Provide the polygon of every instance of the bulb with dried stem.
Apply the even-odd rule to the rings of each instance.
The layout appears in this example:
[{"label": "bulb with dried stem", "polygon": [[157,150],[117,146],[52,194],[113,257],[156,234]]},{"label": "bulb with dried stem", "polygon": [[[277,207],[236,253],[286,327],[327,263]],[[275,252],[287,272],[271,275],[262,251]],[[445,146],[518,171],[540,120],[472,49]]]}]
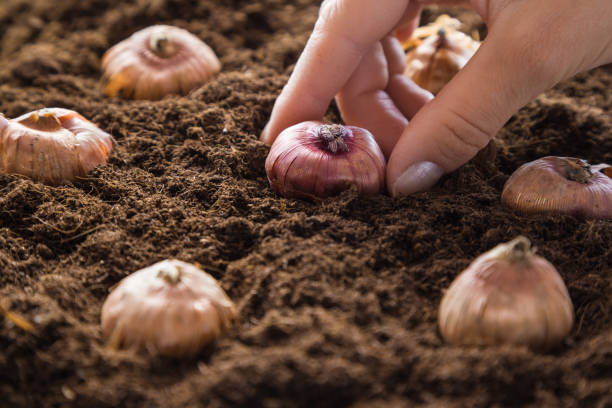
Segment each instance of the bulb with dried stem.
[{"label": "bulb with dried stem", "polygon": [[59,108],[47,108],[25,114],[17,118],[9,120],[0,115],[0,168],[4,173],[24,175],[34,180],[54,185],[65,183],[87,175],[96,166],[106,164],[113,147],[113,137],[97,127],[75,111]]},{"label": "bulb with dried stem", "polygon": [[545,259],[535,254],[527,238],[520,236],[510,242],[499,245],[478,257],[455,279],[444,295],[439,308],[438,321],[441,335],[449,343],[460,345],[506,345],[527,346],[535,350],[546,350],[560,343],[570,332],[574,319],[573,306],[564,282],[552,264]]},{"label": "bulb with dried stem", "polygon": [[480,42],[457,30],[461,23],[457,20],[446,15],[442,15],[434,22],[426,26],[417,28],[410,39],[402,44],[407,51],[406,58],[406,67],[404,74],[421,87],[435,94],[439,92],[469,60],[479,48]]},{"label": "bulb with dried stem", "polygon": [[286,197],[316,200],[336,195],[352,186],[356,186],[360,194],[375,194],[383,191],[386,164],[384,156],[371,133],[365,129],[356,127],[322,123],[317,121],[310,121],[297,124],[286,129],[278,136],[271,148],[265,164],[268,180],[275,191]]},{"label": "bulb with dried stem", "polygon": [[501,199],[503,203],[522,212],[529,213],[560,213],[584,217],[608,219],[612,218],[612,174],[611,167],[606,164],[591,165],[584,160],[570,157],[563,157],[549,156],[525,164],[518,168],[507,181],[503,189]]},{"label": "bulb with dried stem", "polygon": [[157,100],[169,94],[178,94],[183,95],[209,81],[214,74],[220,71],[221,65],[213,50],[196,36],[181,28],[164,25],[155,25],[136,32],[132,36],[109,49],[102,58],[104,94],[110,98],[119,95],[125,98]]},{"label": "bulb with dried stem", "polygon": [[176,260],[165,260],[138,271],[122,280],[107,298],[102,308],[101,321],[102,329],[112,348],[125,348],[144,349],[156,354],[167,356],[183,356],[195,354],[202,348],[213,341],[230,327],[237,314],[236,308],[214,278],[194,265]]}]

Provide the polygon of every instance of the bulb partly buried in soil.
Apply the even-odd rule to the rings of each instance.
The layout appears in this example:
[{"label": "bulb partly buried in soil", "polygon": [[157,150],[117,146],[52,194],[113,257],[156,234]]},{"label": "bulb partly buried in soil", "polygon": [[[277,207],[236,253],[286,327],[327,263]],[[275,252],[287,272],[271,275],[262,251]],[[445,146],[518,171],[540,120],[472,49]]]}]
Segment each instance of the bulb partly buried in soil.
[{"label": "bulb partly buried in soil", "polygon": [[213,341],[230,327],[237,314],[235,306],[213,277],[191,264],[175,260],[166,260],[138,271],[122,280],[107,298],[102,308],[101,323],[103,331],[113,348],[125,348],[146,349],[152,353],[167,356],[183,356],[195,354],[202,348]]},{"label": "bulb partly buried in soil", "polygon": [[435,94],[441,90],[471,58],[479,47],[480,43],[457,29],[461,23],[457,20],[443,14],[434,22],[426,26],[417,28],[410,39],[402,45],[407,50],[405,75],[421,87]]},{"label": "bulb partly buried in soil", "polygon": [[144,29],[135,33],[130,37],[114,46],[106,52],[102,59],[104,90],[105,96],[112,97],[119,95],[125,98],[157,100],[169,94],[178,94],[183,95],[209,81],[214,74],[220,71],[221,64],[211,48],[194,35],[181,28],[164,25],[156,25]]},{"label": "bulb partly buried in soil", "polygon": [[543,258],[535,254],[527,238],[521,236],[509,242],[499,245],[475,259],[453,282],[445,294],[440,305],[438,319],[441,336],[449,343],[460,345],[499,345],[506,344],[529,347],[536,350],[545,350],[559,344],[569,333],[573,324],[574,316],[572,303],[564,283],[553,265]]},{"label": "bulb partly buried in soil", "polygon": [[522,212],[531,213],[561,213],[579,216],[608,219],[612,217],[612,182],[610,166],[606,164],[592,165],[581,159],[565,157],[548,156],[525,164],[515,171],[505,184],[501,198],[503,203]]},{"label": "bulb partly buried in soil", "polygon": [[383,154],[370,132],[362,128],[314,122],[300,123],[285,130],[278,136],[271,148],[265,164],[268,179],[273,189],[282,196],[289,197],[311,199],[324,198],[335,195],[355,185],[361,194],[373,194],[383,192],[386,161]]},{"label": "bulb partly buried in soil", "polygon": [[21,174],[34,180],[54,185],[71,181],[85,176],[98,165],[106,164],[113,147],[113,137],[99,128],[76,112],[67,109],[55,108],[48,108],[28,113],[12,120],[8,120],[0,115],[0,167],[3,172],[11,174]]}]

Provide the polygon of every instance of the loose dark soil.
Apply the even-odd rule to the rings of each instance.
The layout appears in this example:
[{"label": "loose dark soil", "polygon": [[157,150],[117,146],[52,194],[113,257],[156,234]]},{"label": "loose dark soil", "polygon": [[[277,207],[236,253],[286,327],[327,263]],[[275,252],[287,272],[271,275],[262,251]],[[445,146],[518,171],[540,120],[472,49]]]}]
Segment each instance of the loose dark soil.
[{"label": "loose dark soil", "polygon": [[[508,121],[494,142],[496,155],[483,154],[442,181],[433,191],[397,200],[384,195],[362,198],[354,190],[320,203],[283,199],[270,190],[263,167],[268,150],[257,138],[312,28],[319,8],[316,0],[157,0],[128,2],[117,0],[2,0],[0,7],[0,112],[11,118],[39,108],[57,106],[76,110],[116,137],[117,145],[109,165],[95,170],[88,179],[55,188],[12,175],[0,175],[0,304],[31,322],[36,327],[29,333],[0,316],[0,405],[8,407],[85,407],[262,406],[271,407],[380,406],[612,406],[612,221],[583,220],[567,216],[523,216],[499,204],[503,182],[522,163],[547,155],[575,156],[612,164],[612,67],[603,67],[580,75],[537,98]],[[544,355],[517,348],[461,348],[444,345],[436,330],[436,311],[443,291],[473,257],[522,233],[530,238],[541,254],[559,268],[575,306],[576,324],[567,341]],[[99,326],[100,308],[111,287],[128,274],[167,257],[198,263],[215,276],[238,305],[241,317],[231,333],[193,358],[180,361],[107,348]],[[158,102],[110,100],[100,94],[100,59],[105,50],[138,29],[162,22],[186,28],[209,43],[225,66],[216,79],[185,97],[170,97]],[[466,30],[485,29],[472,15],[453,9],[467,20]],[[428,22],[441,11],[433,7],[423,17]],[[337,110],[332,106],[326,119],[339,121]]]}]

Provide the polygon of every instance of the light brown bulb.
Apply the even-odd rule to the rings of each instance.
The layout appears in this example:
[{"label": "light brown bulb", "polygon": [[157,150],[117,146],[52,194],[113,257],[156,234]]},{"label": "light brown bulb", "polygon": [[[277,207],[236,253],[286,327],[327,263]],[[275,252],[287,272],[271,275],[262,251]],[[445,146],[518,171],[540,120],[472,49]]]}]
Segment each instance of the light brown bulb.
[{"label": "light brown bulb", "polygon": [[406,67],[404,74],[421,87],[435,94],[439,92],[469,60],[479,48],[480,43],[457,29],[460,25],[459,21],[443,15],[430,25],[416,29],[411,39],[403,44],[409,49],[406,55]]},{"label": "light brown bulb", "polygon": [[106,96],[111,97],[119,95],[125,98],[157,100],[169,94],[178,94],[183,95],[209,81],[214,74],[220,71],[221,65],[213,50],[196,36],[181,28],[164,25],[155,25],[136,32],[132,36],[109,49],[102,58],[104,92]]},{"label": "light brown bulb", "polygon": [[165,260],[136,272],[123,279],[107,298],[102,308],[101,321],[102,329],[112,348],[130,348],[147,350],[154,354],[169,356],[182,356],[194,354],[218,337],[230,327],[237,314],[235,306],[213,277],[191,264],[175,260]]},{"label": "light brown bulb", "polygon": [[549,156],[525,164],[518,168],[507,181],[503,189],[501,199],[503,203],[522,212],[531,213],[561,213],[579,216],[598,218],[612,218],[612,179],[605,173],[610,167],[604,164],[595,166],[589,165],[586,161],[576,158]]},{"label": "light brown bulb", "polygon": [[440,305],[438,320],[441,335],[449,343],[460,345],[499,345],[506,344],[529,347],[536,350],[544,350],[559,344],[570,332],[574,318],[573,306],[564,283],[553,265],[543,258],[535,254],[527,238],[521,236],[509,242],[499,245],[475,259],[453,282],[445,294]]},{"label": "light brown bulb", "polygon": [[286,197],[312,199],[323,198],[335,195],[355,185],[361,194],[373,194],[382,192],[384,188],[385,166],[385,159],[383,154],[370,132],[362,128],[311,121],[295,125],[281,132],[273,144],[265,163],[266,171],[270,184],[276,192]]},{"label": "light brown bulb", "polygon": [[20,174],[35,180],[54,185],[68,182],[87,175],[95,167],[106,163],[114,145],[112,136],[98,128],[75,111],[59,108],[47,108],[25,114],[9,121],[0,115],[0,167],[3,172],[11,174]]}]

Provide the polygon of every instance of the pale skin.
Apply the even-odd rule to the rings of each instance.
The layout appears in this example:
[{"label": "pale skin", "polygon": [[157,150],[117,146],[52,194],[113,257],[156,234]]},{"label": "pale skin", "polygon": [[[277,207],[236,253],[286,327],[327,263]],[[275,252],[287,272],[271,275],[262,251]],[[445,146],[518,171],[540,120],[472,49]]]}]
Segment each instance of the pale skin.
[{"label": "pale skin", "polygon": [[[325,0],[322,5],[314,30],[289,80],[276,102],[269,122],[260,138],[270,145],[280,132],[291,125],[308,120],[321,120],[334,96],[346,124],[362,127],[371,131],[388,159],[387,185],[390,195],[400,196],[430,189],[446,173],[452,172],[475,156],[518,109],[557,83],[578,73],[612,62],[612,0],[479,0],[463,1],[367,0]],[[421,8],[428,3],[470,4],[487,24],[488,36],[472,59],[435,98],[402,75],[405,65],[403,51],[395,35],[406,39],[417,26]]]}]

